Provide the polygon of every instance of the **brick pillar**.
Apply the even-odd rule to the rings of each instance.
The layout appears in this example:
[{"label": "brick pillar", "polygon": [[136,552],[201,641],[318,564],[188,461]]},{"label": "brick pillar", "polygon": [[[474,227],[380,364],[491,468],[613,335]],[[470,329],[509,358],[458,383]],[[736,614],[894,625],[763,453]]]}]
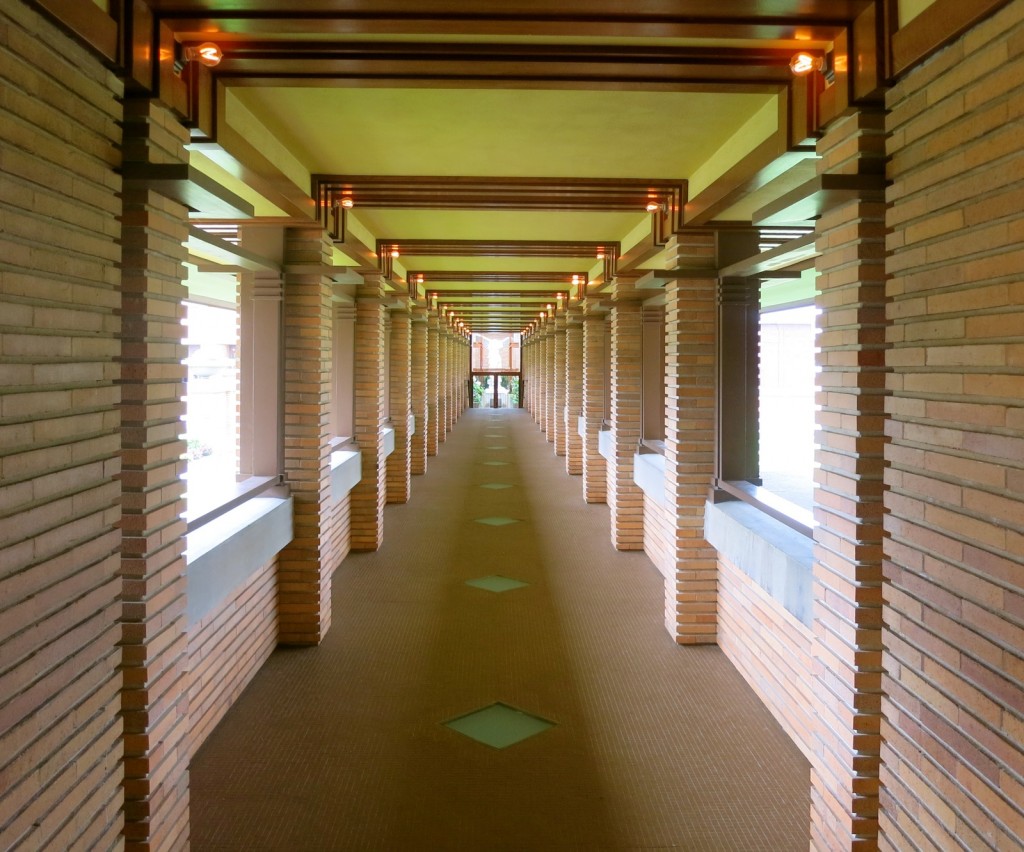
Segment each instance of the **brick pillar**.
[{"label": "brick pillar", "polygon": [[548,319],[545,333],[544,350],[544,388],[545,392],[544,411],[545,436],[549,443],[555,443],[555,407],[556,403],[555,392],[555,324],[553,319]]},{"label": "brick pillar", "polygon": [[[582,442],[583,474],[583,496],[586,503],[605,503],[607,498],[607,463],[599,451],[599,434],[604,420],[607,379],[605,366],[606,324],[605,315],[600,313],[586,313],[583,319],[583,412],[586,435]],[[592,306],[588,303],[587,310],[592,310]]]},{"label": "brick pillar", "polygon": [[559,317],[554,320],[552,366],[553,364],[553,388],[552,435],[555,455],[565,456],[566,440],[566,415],[565,411],[566,399],[566,371],[565,367],[566,357],[566,317]]},{"label": "brick pillar", "polygon": [[665,433],[667,521],[672,572],[666,581],[666,628],[679,644],[714,643],[717,631],[717,552],[703,538],[705,506],[714,475],[715,439],[716,335],[717,291],[716,248],[713,234],[688,234],[669,241],[667,268],[686,268],[705,275],[666,283],[665,330],[666,369],[665,380]]},{"label": "brick pillar", "polygon": [[[188,210],[144,185],[126,183],[123,191],[121,301],[121,392],[122,586],[121,647],[123,687],[125,837],[127,850],[188,846],[188,771],[189,749],[184,534],[184,442],[180,439],[185,373],[182,325]],[[187,162],[188,133],[167,109],[151,101],[127,99],[124,107],[124,163],[145,165]]]},{"label": "brick pillar", "polygon": [[323,266],[329,262],[331,245],[319,227],[287,229],[285,237],[285,277],[283,305],[285,360],[284,395],[285,433],[285,478],[294,500],[294,539],[279,555],[278,593],[280,641],[285,644],[316,645],[322,640],[331,623],[331,576],[335,566],[329,524],[331,500],[330,487],[330,447],[331,353],[333,313],[330,281],[322,275]]},{"label": "brick pillar", "polygon": [[389,363],[390,375],[390,413],[391,425],[394,430],[395,449],[386,459],[387,503],[407,503],[410,495],[411,449],[408,421],[411,410],[411,318],[408,312],[395,310],[391,314],[391,325]]},{"label": "brick pillar", "polygon": [[448,429],[448,395],[447,391],[449,378],[449,368],[447,344],[447,326],[443,320],[439,323],[438,336],[438,428],[437,433],[439,445],[445,442]]},{"label": "brick pillar", "polygon": [[534,338],[530,338],[524,344],[522,352],[522,368],[525,385],[524,394],[524,404],[532,419],[536,420],[535,386],[536,384],[533,366],[534,362],[536,346]]},{"label": "brick pillar", "polygon": [[386,496],[386,465],[381,427],[384,416],[384,372],[388,367],[388,354],[384,350],[386,314],[384,281],[377,272],[363,275],[363,283],[357,287],[355,338],[355,369],[354,436],[362,454],[362,479],[351,492],[351,549],[355,551],[376,551],[383,540],[383,512]]},{"label": "brick pillar", "polygon": [[413,475],[425,474],[427,465],[428,435],[430,427],[428,383],[428,328],[426,314],[422,309],[414,309],[412,314],[410,354],[410,382],[411,410],[415,420],[414,433],[410,439],[410,470]]},{"label": "brick pillar", "polygon": [[617,550],[643,550],[643,492],[633,481],[633,459],[641,436],[642,380],[642,308],[635,291],[633,278],[616,278],[612,291],[613,305],[611,315],[611,369],[610,382],[612,450],[607,466],[607,500],[611,513],[611,540]]},{"label": "brick pillar", "polygon": [[566,397],[565,420],[566,470],[569,475],[580,475],[583,469],[582,440],[578,431],[578,418],[583,408],[583,334],[582,319],[580,313],[570,313],[565,331],[566,349]]},{"label": "brick pillar", "polygon": [[[819,490],[815,503],[814,600],[815,711],[817,719],[812,766],[812,848],[825,850],[873,847],[877,840],[882,658],[882,500],[885,382],[884,357],[885,289],[884,259],[885,205],[879,192],[873,199],[853,198],[825,213],[817,222],[819,324],[820,405]],[[818,143],[819,173],[865,175],[881,186],[885,145],[884,114],[860,112],[837,120]]]},{"label": "brick pillar", "polygon": [[443,440],[443,405],[441,399],[442,370],[440,357],[441,349],[441,336],[438,317],[434,314],[429,316],[427,323],[427,421],[426,435],[428,456],[437,456],[439,443]]}]

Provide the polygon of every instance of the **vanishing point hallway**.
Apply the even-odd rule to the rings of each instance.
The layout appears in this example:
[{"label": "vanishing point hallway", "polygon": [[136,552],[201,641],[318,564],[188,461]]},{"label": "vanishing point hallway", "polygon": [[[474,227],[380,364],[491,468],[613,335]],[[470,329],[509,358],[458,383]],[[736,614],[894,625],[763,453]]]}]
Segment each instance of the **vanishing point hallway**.
[{"label": "vanishing point hallway", "polygon": [[462,417],[424,476],[414,478],[411,503],[386,507],[389,533],[378,553],[349,555],[333,576],[333,626],[320,648],[278,649],[198,754],[191,767],[192,846],[193,850],[633,850],[805,850],[808,845],[809,773],[804,759],[717,647],[676,647],[664,631],[662,579],[643,553],[615,553],[607,539],[607,507],[584,504],[578,486],[524,410],[471,410]]}]

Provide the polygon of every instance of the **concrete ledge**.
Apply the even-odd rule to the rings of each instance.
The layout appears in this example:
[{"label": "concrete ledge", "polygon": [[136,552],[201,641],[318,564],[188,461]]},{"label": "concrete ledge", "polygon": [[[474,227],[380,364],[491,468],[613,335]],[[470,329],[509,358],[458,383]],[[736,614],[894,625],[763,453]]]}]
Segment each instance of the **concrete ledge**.
[{"label": "concrete ledge", "polygon": [[362,478],[361,450],[339,450],[331,453],[330,459],[331,463],[330,475],[332,500],[337,502],[350,492]]},{"label": "concrete ledge", "polygon": [[217,608],[253,574],[269,562],[293,537],[293,501],[291,497],[256,497],[186,535],[186,579],[187,595],[186,612],[188,624],[192,625]]},{"label": "concrete ledge", "polygon": [[704,534],[707,541],[732,563],[746,574],[802,623],[809,626],[812,621],[813,581],[813,541],[749,504],[738,500],[706,505]]},{"label": "concrete ledge", "polygon": [[613,452],[612,435],[610,430],[603,430],[598,432],[598,444],[599,454],[607,460],[611,458]]},{"label": "concrete ledge", "polygon": [[665,495],[665,456],[655,453],[645,453],[641,454],[634,454],[633,481],[658,505],[664,507],[668,505]]},{"label": "concrete ledge", "polygon": [[416,434],[416,418],[414,414],[409,414],[407,418],[407,435],[411,437]]},{"label": "concrete ledge", "polygon": [[577,417],[577,434],[582,438],[586,439],[586,419],[582,416]]},{"label": "concrete ledge", "polygon": [[390,427],[382,427],[384,457],[386,458],[395,451],[395,430]]}]

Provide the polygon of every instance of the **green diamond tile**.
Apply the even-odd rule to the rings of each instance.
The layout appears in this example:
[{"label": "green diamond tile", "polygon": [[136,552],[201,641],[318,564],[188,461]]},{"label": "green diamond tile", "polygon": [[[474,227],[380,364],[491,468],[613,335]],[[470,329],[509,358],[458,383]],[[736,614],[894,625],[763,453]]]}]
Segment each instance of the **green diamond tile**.
[{"label": "green diamond tile", "polygon": [[509,448],[508,445],[489,445],[484,448],[490,450],[504,450]]},{"label": "green diamond tile", "polygon": [[517,519],[502,517],[488,517],[475,519],[475,522],[482,524],[494,526],[501,526],[519,523]]},{"label": "green diamond tile", "polygon": [[500,461],[486,461],[481,464],[492,466],[501,466],[508,465],[510,462]]},{"label": "green diamond tile", "polygon": [[502,749],[515,744],[553,727],[555,723],[527,713],[514,707],[499,702],[485,708],[443,723],[447,727],[479,742],[497,749]]},{"label": "green diamond tile", "polygon": [[488,483],[480,485],[479,487],[494,490],[500,490],[509,488],[513,487],[511,484],[494,482],[496,483]]},{"label": "green diamond tile", "polygon": [[497,593],[508,591],[528,586],[529,584],[524,582],[498,575],[493,575],[465,581],[467,585]]}]

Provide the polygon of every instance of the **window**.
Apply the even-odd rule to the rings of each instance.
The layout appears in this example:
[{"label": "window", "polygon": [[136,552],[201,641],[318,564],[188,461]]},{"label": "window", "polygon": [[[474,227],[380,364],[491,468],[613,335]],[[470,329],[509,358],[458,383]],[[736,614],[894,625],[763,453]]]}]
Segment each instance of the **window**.
[{"label": "window", "polygon": [[190,516],[234,494],[237,479],[239,442],[239,315],[236,304],[237,278],[233,275],[201,273],[193,267],[188,278],[189,298],[185,303],[186,385],[185,393],[186,493]]},{"label": "window", "polygon": [[813,507],[813,478],[816,437],[815,410],[815,326],[817,310],[812,304],[795,307],[779,307],[762,310],[760,320],[759,433],[760,477],[764,488],[807,510]]}]

